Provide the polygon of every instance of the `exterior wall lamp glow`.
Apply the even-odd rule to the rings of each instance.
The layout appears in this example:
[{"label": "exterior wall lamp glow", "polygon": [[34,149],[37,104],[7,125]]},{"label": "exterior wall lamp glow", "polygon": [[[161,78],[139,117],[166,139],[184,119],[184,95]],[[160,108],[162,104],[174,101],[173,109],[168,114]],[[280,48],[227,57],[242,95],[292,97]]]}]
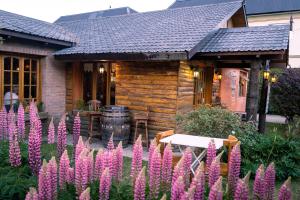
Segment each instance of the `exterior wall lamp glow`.
[{"label": "exterior wall lamp glow", "polygon": [[270,60],[267,60],[265,68],[263,72],[263,77],[265,80],[269,80],[270,76],[269,61]]},{"label": "exterior wall lamp glow", "polygon": [[193,76],[194,78],[198,78],[199,76],[199,72],[197,67],[195,66],[190,66],[190,68],[193,72]]},{"label": "exterior wall lamp glow", "polygon": [[102,74],[104,73],[104,66],[101,64],[99,68],[99,73]]}]

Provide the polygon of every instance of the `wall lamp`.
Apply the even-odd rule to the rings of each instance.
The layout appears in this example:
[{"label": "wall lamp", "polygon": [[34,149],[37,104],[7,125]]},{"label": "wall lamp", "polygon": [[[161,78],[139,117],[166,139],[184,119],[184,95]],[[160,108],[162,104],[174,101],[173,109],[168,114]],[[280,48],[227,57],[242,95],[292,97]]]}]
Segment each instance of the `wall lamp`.
[{"label": "wall lamp", "polygon": [[102,74],[104,73],[104,67],[102,63],[99,67],[99,73]]},{"label": "wall lamp", "polygon": [[194,66],[190,66],[190,68],[193,72],[193,76],[194,78],[198,78],[199,76],[199,74],[198,67]]}]

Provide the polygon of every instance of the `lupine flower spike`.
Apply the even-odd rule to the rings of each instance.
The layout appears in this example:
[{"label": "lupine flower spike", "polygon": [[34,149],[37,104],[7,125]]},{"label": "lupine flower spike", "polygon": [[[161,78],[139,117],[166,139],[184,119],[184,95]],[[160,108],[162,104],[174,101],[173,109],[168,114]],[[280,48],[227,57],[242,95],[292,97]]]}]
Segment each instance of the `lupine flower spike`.
[{"label": "lupine flower spike", "polygon": [[291,184],[291,177],[289,177],[284,183],[281,187],[278,194],[278,200],[292,200]]},{"label": "lupine flower spike", "polygon": [[264,183],[264,165],[261,164],[258,169],[257,169],[255,178],[253,186],[253,199],[263,199],[264,197],[265,192]]},{"label": "lupine flower spike", "polygon": [[25,125],[24,112],[24,108],[21,102],[18,109],[18,119],[17,124],[18,128],[19,138],[20,138],[24,139],[25,137]]},{"label": "lupine flower spike", "polygon": [[68,178],[69,174],[70,163],[67,150],[65,150],[60,159],[59,168],[59,183],[60,189],[64,189],[67,182],[68,182]]},{"label": "lupine flower spike", "polygon": [[218,179],[220,175],[220,159],[223,153],[223,151],[213,160],[209,169],[209,187],[211,188]]},{"label": "lupine flower spike", "polygon": [[60,122],[59,122],[57,134],[57,154],[58,158],[60,158],[66,148],[67,137],[66,128],[65,119],[66,115],[64,114],[62,117]]},{"label": "lupine flower spike", "polygon": [[177,180],[180,176],[184,177],[183,161],[183,157],[181,157],[181,158],[176,165],[173,172],[172,181],[172,189],[173,187],[173,186]]},{"label": "lupine flower spike", "polygon": [[158,145],[154,151],[152,155],[152,159],[150,165],[149,179],[150,197],[152,199],[157,199],[160,187],[161,163],[160,145]]},{"label": "lupine flower spike", "polygon": [[190,188],[189,187],[188,191],[187,191],[181,196],[180,200],[194,200],[195,188],[194,186]]},{"label": "lupine flower spike", "polygon": [[75,148],[78,142],[79,137],[80,137],[81,121],[80,119],[79,112],[78,112],[74,119],[73,130],[73,145]]},{"label": "lupine flower spike", "polygon": [[189,147],[185,149],[183,156],[183,164],[184,176],[184,180],[186,188],[188,187],[190,183],[191,171],[190,166],[191,168],[192,160],[192,151],[190,147]]},{"label": "lupine flower spike", "polygon": [[70,167],[68,171],[67,181],[69,184],[74,183],[75,179],[75,173],[74,168],[72,168]]},{"label": "lupine flower spike", "polygon": [[111,177],[109,172],[109,168],[105,168],[104,172],[102,174],[100,179],[99,192],[99,200],[108,200],[109,198],[109,193],[111,185]]},{"label": "lupine flower spike", "polygon": [[112,133],[108,143],[107,145],[107,149],[108,151],[112,151],[114,148],[113,137],[113,133]]},{"label": "lupine flower spike", "polygon": [[144,165],[143,169],[142,169],[137,177],[135,184],[134,191],[134,200],[145,200],[145,193],[146,183],[145,170],[146,170]]},{"label": "lupine flower spike", "polygon": [[196,200],[202,200],[204,199],[205,191],[205,169],[204,162],[201,162],[199,166],[196,171],[195,175],[192,181],[190,188],[193,187],[195,187],[194,198]]},{"label": "lupine flower spike", "polygon": [[171,193],[171,200],[180,200],[181,196],[184,195],[185,189],[185,184],[182,176],[179,176],[178,178],[172,186]]},{"label": "lupine flower spike", "polygon": [[87,189],[82,192],[79,198],[79,200],[90,200],[90,188],[88,187]]},{"label": "lupine flower spike", "polygon": [[89,181],[88,176],[88,150],[86,149],[84,149],[81,153],[76,161],[75,166],[75,185],[78,196],[86,189]]},{"label": "lupine flower spike", "polygon": [[222,200],[223,198],[222,183],[222,178],[221,175],[211,188],[209,194],[209,198],[207,199],[212,200]]},{"label": "lupine flower spike", "polygon": [[264,182],[265,194],[265,199],[270,200],[274,199],[275,183],[275,167],[273,161],[267,168],[265,172]]},{"label": "lupine flower spike", "polygon": [[48,144],[54,144],[55,142],[55,129],[53,121],[53,116],[52,118],[49,125],[48,130]]},{"label": "lupine flower spike", "polygon": [[249,198],[249,185],[250,171],[249,171],[246,176],[242,179],[239,179],[237,183],[234,195],[234,200],[248,200]]},{"label": "lupine flower spike", "polygon": [[87,148],[86,147],[81,136],[80,135],[78,142],[76,146],[75,153],[75,164],[76,162],[76,161],[80,154],[83,150],[83,149]]},{"label": "lupine flower spike", "polygon": [[120,141],[116,149],[116,155],[117,163],[116,161],[117,171],[117,179],[120,183],[121,182],[123,175],[123,150],[122,141]]},{"label": "lupine flower spike", "polygon": [[228,174],[228,186],[229,192],[230,194],[234,194],[234,193],[238,179],[239,179],[241,162],[241,161],[240,142],[238,142],[233,148],[230,155]]},{"label": "lupine flower spike", "polygon": [[35,188],[31,187],[26,195],[25,200],[40,200],[38,198],[38,194]]},{"label": "lupine flower spike", "polygon": [[88,179],[90,183],[93,181],[94,177],[94,150],[92,150],[92,152],[91,150],[87,156],[87,167],[88,175]]},{"label": "lupine flower spike", "polygon": [[133,147],[133,153],[131,169],[131,174],[130,174],[132,178],[133,182],[134,183],[137,176],[140,171],[141,171],[142,167],[142,162],[143,150],[142,145],[141,134],[136,141]]},{"label": "lupine flower spike", "polygon": [[172,160],[173,158],[171,144],[169,143],[165,148],[164,150],[162,164],[162,170],[161,175],[163,190],[166,191],[167,191],[167,188],[169,188],[171,184],[172,178]]},{"label": "lupine flower spike", "polygon": [[17,131],[15,125],[13,124],[11,124],[10,129],[11,135],[12,135],[10,140],[9,141],[9,159],[11,166],[16,167],[21,165],[21,156],[19,144],[17,135]]},{"label": "lupine flower spike", "polygon": [[40,170],[38,178],[38,186],[39,200],[47,200],[48,198],[49,191],[51,191],[51,190],[48,179],[47,178],[47,163],[45,159],[43,162],[43,164]]},{"label": "lupine flower spike", "polygon": [[49,189],[48,193],[48,199],[56,199],[57,195],[57,165],[55,157],[53,156],[49,162],[47,168],[47,177],[50,191]]},{"label": "lupine flower spike", "polygon": [[206,163],[206,167],[209,172],[209,168],[212,162],[216,156],[216,148],[214,140],[212,139],[209,144],[208,147],[207,152]]},{"label": "lupine flower spike", "polygon": [[[151,158],[154,151],[157,146],[157,143],[155,137],[150,143],[149,151],[148,156],[148,162],[150,165],[151,161]],[[150,166],[149,164],[148,166],[148,170],[150,170]]]},{"label": "lupine flower spike", "polygon": [[38,134],[39,134],[35,128],[33,124],[30,129],[28,141],[28,153],[29,165],[35,175],[37,175],[39,171],[41,164],[41,150],[40,152],[41,144],[41,139]]},{"label": "lupine flower spike", "polygon": [[95,180],[99,180],[99,179],[101,175],[103,170],[104,170],[103,167],[103,153],[104,155],[103,149],[99,149],[96,156],[95,161],[94,177]]},{"label": "lupine flower spike", "polygon": [[6,108],[3,106],[2,110],[0,112],[0,140],[4,140],[7,139],[8,128],[7,125],[7,115]]}]

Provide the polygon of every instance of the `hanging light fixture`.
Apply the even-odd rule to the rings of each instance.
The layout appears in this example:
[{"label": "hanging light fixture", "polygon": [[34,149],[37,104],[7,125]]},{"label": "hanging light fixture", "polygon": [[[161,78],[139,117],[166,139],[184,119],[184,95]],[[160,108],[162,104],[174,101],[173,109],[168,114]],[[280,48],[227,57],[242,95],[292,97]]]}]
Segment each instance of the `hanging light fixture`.
[{"label": "hanging light fixture", "polygon": [[221,80],[222,79],[222,75],[220,71],[217,75],[218,80]]},{"label": "hanging light fixture", "polygon": [[268,59],[266,62],[265,70],[264,68],[263,75],[264,79],[269,80],[270,76],[269,61]]},{"label": "hanging light fixture", "polygon": [[274,83],[277,81],[277,76],[275,75],[274,74],[271,78],[271,82]]},{"label": "hanging light fixture", "polygon": [[199,76],[199,71],[194,71],[193,74],[194,78],[198,78]]},{"label": "hanging light fixture", "polygon": [[105,69],[104,68],[103,64],[102,63],[99,67],[99,73],[102,74],[103,74]]},{"label": "hanging light fixture", "polygon": [[198,78],[199,76],[199,72],[196,66],[191,66],[190,68],[193,72],[193,76],[194,78]]}]

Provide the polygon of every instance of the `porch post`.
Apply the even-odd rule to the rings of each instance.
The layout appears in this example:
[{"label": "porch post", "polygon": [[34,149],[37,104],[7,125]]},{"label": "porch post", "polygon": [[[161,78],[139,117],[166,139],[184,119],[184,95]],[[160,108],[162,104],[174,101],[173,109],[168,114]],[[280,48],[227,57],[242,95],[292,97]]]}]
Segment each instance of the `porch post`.
[{"label": "porch post", "polygon": [[249,80],[247,96],[246,103],[246,120],[249,121],[257,121],[256,117],[257,115],[258,106],[259,88],[259,77],[261,62],[257,60],[258,61],[255,61],[251,62],[251,67]]}]

